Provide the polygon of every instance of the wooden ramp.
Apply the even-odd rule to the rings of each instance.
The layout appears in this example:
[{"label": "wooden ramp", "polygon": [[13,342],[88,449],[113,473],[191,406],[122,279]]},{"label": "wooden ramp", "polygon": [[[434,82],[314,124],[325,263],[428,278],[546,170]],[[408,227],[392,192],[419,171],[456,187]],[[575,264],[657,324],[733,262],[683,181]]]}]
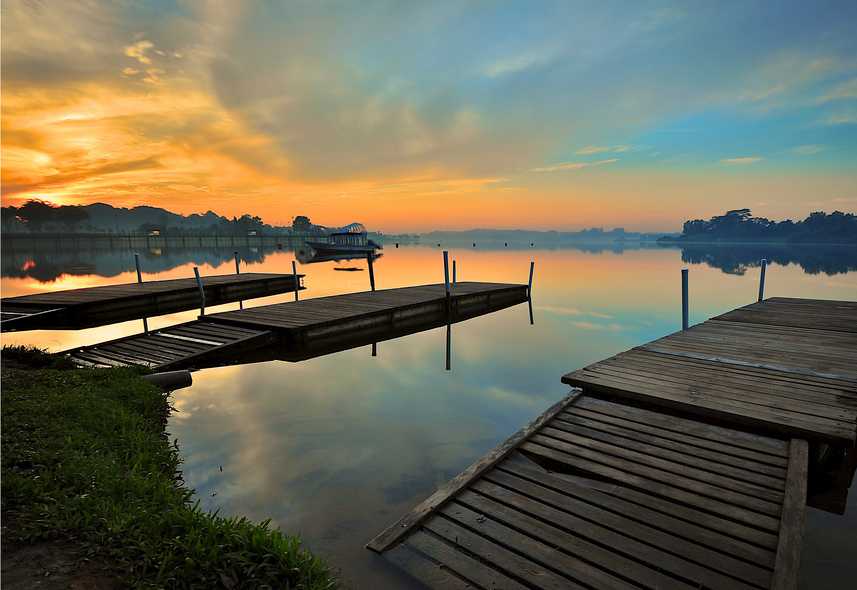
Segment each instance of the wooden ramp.
[{"label": "wooden ramp", "polygon": [[779,298],[750,305],[565,375],[562,382],[591,391],[678,410],[687,414],[755,428],[765,432],[801,437],[816,442],[852,445],[857,437],[857,303]]},{"label": "wooden ramp", "polygon": [[193,367],[202,362],[209,363],[217,359],[226,359],[244,352],[275,343],[277,338],[271,331],[220,325],[204,321],[194,321],[163,329],[151,331],[147,334],[138,334],[90,346],[73,349],[59,354],[67,355],[76,365],[90,367],[138,366],[156,370],[166,370],[189,367]]},{"label": "wooden ramp", "polygon": [[[348,294],[262,306],[203,316],[199,321],[154,332],[150,335],[140,334],[66,352],[72,359],[92,363],[96,355],[102,364],[109,360],[116,364],[149,366],[157,369],[213,366],[249,353],[249,362],[272,359],[300,360],[460,321],[527,301],[527,285],[484,283],[458,283],[447,300],[444,285],[428,285]],[[173,334],[184,335],[190,331],[194,331],[201,341],[167,342],[172,350],[161,350],[160,346]]]},{"label": "wooden ramp", "polygon": [[[200,294],[195,278],[185,278],[101,286],[4,298],[0,302],[2,313],[1,331],[40,329],[76,329],[96,326],[193,309],[200,307]],[[211,306],[294,291],[296,279],[292,274],[246,273],[202,277],[206,306]],[[298,284],[304,275],[297,275]]]},{"label": "wooden ramp", "polygon": [[691,588],[780,589],[796,587],[806,494],[808,446],[804,440],[779,440],[573,393],[447,484],[369,543],[367,547],[388,557],[430,588],[493,589]]}]

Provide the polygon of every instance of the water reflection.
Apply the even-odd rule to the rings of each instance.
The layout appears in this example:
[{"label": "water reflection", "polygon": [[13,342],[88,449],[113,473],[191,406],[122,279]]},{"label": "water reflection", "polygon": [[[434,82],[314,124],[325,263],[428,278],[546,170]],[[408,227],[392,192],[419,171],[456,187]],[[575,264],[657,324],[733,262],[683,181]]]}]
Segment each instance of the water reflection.
[{"label": "water reflection", "polygon": [[[450,326],[444,323],[426,331],[294,363],[270,361],[198,371],[192,387],[176,393],[169,431],[178,441],[184,460],[183,475],[205,507],[262,520],[269,517],[285,530],[301,534],[310,547],[329,559],[353,587],[400,587],[402,574],[362,546],[373,536],[567,393],[558,380],[564,373],[674,331],[681,324],[680,269],[689,265],[691,324],[756,300],[759,272],[735,274],[719,253],[685,260],[681,248],[565,249],[472,247],[470,242],[449,253],[457,262],[457,280],[527,283],[530,259],[537,260],[533,302],[527,308],[512,307]],[[803,587],[847,587],[857,574],[853,556],[857,551],[857,494],[850,494],[844,517],[809,509],[801,572]],[[821,274],[811,274],[810,254],[778,259],[772,251],[749,250],[735,260],[747,266],[768,257],[767,295],[852,300],[857,292],[857,255],[831,260],[822,253]],[[442,253],[434,245],[387,248],[374,267],[378,289],[443,281]],[[132,252],[61,254],[98,270],[104,253],[125,261],[120,275],[82,275],[45,285],[29,274],[6,275],[7,265],[18,269],[31,253],[16,253],[16,264],[8,263],[3,249],[3,295],[23,294],[52,288],[134,281]],[[139,321],[77,332],[38,332],[3,335],[4,343],[32,343],[60,350],[139,332]],[[368,272],[336,272],[337,264],[310,264],[298,270],[308,275],[301,299],[369,289]],[[151,274],[144,255],[144,280],[191,276],[193,264],[205,275],[232,272],[232,247],[211,255],[210,250],[182,253],[188,262]],[[242,272],[291,272],[292,251],[265,251],[242,267]],[[150,319],[151,329],[195,319],[196,311]],[[247,307],[290,300],[291,293],[244,303]],[[445,371],[447,329],[449,333],[449,371]],[[209,312],[238,308],[234,303]],[[165,250],[160,255],[177,257],[175,251]]]},{"label": "water reflection", "polygon": [[714,268],[720,268],[724,273],[742,275],[750,268],[758,267],[762,259],[782,265],[797,264],[805,273],[812,274],[823,273],[829,275],[842,274],[857,270],[857,246],[823,245],[795,246],[772,244],[713,245],[682,245],[682,260],[689,263],[704,263]]}]

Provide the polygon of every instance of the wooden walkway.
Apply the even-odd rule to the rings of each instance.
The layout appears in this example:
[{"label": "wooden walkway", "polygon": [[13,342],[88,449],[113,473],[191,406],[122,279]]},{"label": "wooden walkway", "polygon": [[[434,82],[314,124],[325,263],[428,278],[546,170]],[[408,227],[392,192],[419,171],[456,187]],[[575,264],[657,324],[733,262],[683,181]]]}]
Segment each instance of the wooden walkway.
[{"label": "wooden walkway", "polygon": [[[275,304],[203,316],[197,321],[149,334],[140,334],[65,352],[74,360],[84,364],[104,364],[107,359],[117,364],[146,366],[157,370],[209,366],[265,348],[269,357],[287,360],[299,360],[401,336],[433,327],[463,320],[527,301],[527,285],[466,282],[455,285],[448,302],[444,285],[428,285],[355,293]],[[171,342],[173,351],[160,350],[164,338],[172,334],[184,335],[193,331],[201,341]]]},{"label": "wooden walkway", "polygon": [[[3,331],[38,329],[74,329],[90,327],[193,309],[200,307],[200,294],[195,278],[184,278],[102,286],[34,294],[0,299],[1,326]],[[210,306],[295,291],[295,276],[291,274],[246,273],[202,277],[206,306]],[[296,277],[299,284],[303,275]]]},{"label": "wooden walkway", "polygon": [[562,382],[609,396],[632,399],[680,411],[688,415],[751,427],[759,431],[805,438],[813,442],[853,445],[857,436],[857,303],[776,298],[737,309],[684,331],[676,333],[565,375]]},{"label": "wooden walkway", "polygon": [[88,367],[138,366],[160,371],[228,362],[232,358],[244,352],[275,344],[276,338],[272,331],[242,328],[202,321],[194,321],[163,329],[150,331],[149,334],[137,334],[95,345],[78,348],[60,353],[68,356],[76,365]]},{"label": "wooden walkway", "polygon": [[766,437],[583,395],[576,391],[454,479],[370,542],[367,547],[388,557],[430,588],[474,589],[715,588],[755,589],[795,587],[805,509],[808,450],[807,442]]}]

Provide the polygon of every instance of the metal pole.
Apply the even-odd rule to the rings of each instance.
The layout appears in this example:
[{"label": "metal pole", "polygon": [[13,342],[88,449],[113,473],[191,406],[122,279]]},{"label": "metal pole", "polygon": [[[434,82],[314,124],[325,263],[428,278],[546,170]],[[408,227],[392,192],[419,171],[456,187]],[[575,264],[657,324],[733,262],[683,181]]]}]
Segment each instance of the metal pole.
[{"label": "metal pole", "polygon": [[[236,275],[240,275],[240,271],[239,256],[238,251],[234,251],[234,257],[235,263]],[[239,300],[239,309],[243,309],[243,301]]]},{"label": "metal pole", "polygon": [[532,290],[532,286],[534,270],[534,261],[531,261],[529,270],[528,291],[527,289],[528,298],[531,298]]},{"label": "metal pole", "polygon": [[194,272],[200,296],[200,315],[203,316],[205,315],[205,295],[202,281],[200,275],[198,267],[194,267]]},{"label": "metal pole", "polygon": [[371,291],[375,292],[375,281],[373,264],[373,260],[374,256],[372,252],[367,252],[367,259],[369,275],[370,285]]},{"label": "metal pole", "polygon": [[[134,254],[137,279],[138,283],[143,283],[142,279],[141,270],[139,259],[139,253]],[[144,316],[143,321],[144,333],[147,334],[149,333],[147,320]]]},{"label": "metal pole", "polygon": [[689,272],[687,268],[681,270],[682,278],[682,330],[687,330],[689,325],[689,315],[688,292],[688,274]]},{"label": "metal pole", "polygon": [[296,263],[293,259],[292,263],[294,286],[295,290],[294,291],[295,302],[299,300],[299,279],[298,274],[296,268]]},{"label": "metal pole", "polygon": [[457,276],[456,278],[457,271],[456,266],[456,261],[457,260],[453,259],[452,264],[452,286],[456,285],[457,281]]},{"label": "metal pole", "polygon": [[767,262],[766,259],[761,259],[760,266],[761,267],[759,288],[758,301],[762,302],[764,298],[765,279]]}]

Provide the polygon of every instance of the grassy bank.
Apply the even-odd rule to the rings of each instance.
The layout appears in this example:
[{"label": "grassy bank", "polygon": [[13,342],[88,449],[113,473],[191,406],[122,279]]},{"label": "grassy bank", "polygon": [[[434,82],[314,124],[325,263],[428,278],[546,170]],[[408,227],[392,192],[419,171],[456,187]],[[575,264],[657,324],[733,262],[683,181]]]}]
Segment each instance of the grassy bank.
[{"label": "grassy bank", "polygon": [[336,586],[326,566],[301,547],[300,541],[270,528],[267,523],[255,524],[244,519],[224,518],[199,510],[180,478],[178,453],[163,432],[169,409],[168,397],[129,369],[68,370],[34,353],[4,349],[4,368],[2,372],[2,505],[5,545],[19,546],[53,540],[71,541],[87,555],[107,564],[122,585],[145,587],[240,587],[331,588]]}]

